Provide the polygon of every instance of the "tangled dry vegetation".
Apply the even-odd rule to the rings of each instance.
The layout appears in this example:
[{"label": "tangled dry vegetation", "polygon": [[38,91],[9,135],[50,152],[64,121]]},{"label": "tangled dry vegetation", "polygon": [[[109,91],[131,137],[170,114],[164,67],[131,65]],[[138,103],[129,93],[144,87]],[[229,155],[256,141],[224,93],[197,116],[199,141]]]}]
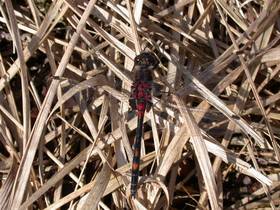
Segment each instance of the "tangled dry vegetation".
[{"label": "tangled dry vegetation", "polygon": [[[173,1],[151,0],[124,1],[88,0],[35,0],[17,1],[5,0],[0,3],[0,47],[1,51],[0,62],[0,149],[1,184],[0,195],[0,209],[182,209],[276,209],[280,204],[279,162],[280,158],[279,145],[279,116],[280,26],[280,1],[270,0],[177,0]],[[130,109],[128,102],[133,76],[133,58],[143,50],[155,52],[161,63],[154,73],[155,84],[152,109],[146,113],[141,153],[140,181],[136,198],[130,198],[130,173],[137,118],[134,111]]]}]

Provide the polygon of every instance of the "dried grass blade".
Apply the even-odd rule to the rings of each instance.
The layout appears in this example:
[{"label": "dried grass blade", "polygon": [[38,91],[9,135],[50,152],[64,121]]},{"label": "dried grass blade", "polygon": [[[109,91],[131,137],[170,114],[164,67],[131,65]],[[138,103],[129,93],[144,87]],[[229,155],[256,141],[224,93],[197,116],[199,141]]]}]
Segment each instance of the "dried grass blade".
[{"label": "dried grass blade", "polygon": [[12,191],[12,186],[13,186],[16,175],[16,170],[17,172],[18,167],[16,159],[12,157],[12,158],[9,159],[12,161],[11,165],[10,170],[7,177],[5,182],[4,183],[1,187],[0,192],[0,209],[11,209],[11,203],[9,203],[9,196],[11,195]]},{"label": "dried grass blade", "polygon": [[161,11],[156,14],[156,17],[160,17],[161,18],[168,15],[169,14],[173,12],[175,12],[181,9],[183,9],[183,7],[189,4],[191,4],[195,2],[195,0],[187,0],[183,1],[179,1],[177,2],[173,5]]},{"label": "dried grass blade", "polygon": [[20,73],[21,79],[21,84],[23,115],[23,126],[24,130],[23,131],[23,146],[25,147],[30,134],[31,126],[30,105],[30,101],[28,87],[28,82],[27,67],[25,63],[24,54],[21,41],[20,36],[19,30],[17,26],[17,21],[14,12],[13,6],[11,0],[6,0],[8,1],[5,1],[6,6],[10,20],[10,24],[11,30],[13,34],[11,34],[14,39],[14,40],[16,47],[18,57],[21,70],[21,75]]},{"label": "dried grass blade", "polygon": [[[135,45],[136,54],[139,54],[141,51],[140,41],[137,31],[137,27],[132,10],[131,2],[130,0],[126,0],[126,3],[128,11],[130,22],[131,29],[132,33],[133,41]],[[141,14],[142,6],[134,9],[137,10],[141,10],[136,12]],[[139,21],[138,19],[137,21]]]},{"label": "dried grass blade", "polygon": [[[213,53],[215,57],[218,57],[219,53],[218,52],[217,45],[210,27],[210,14],[208,14],[204,20],[204,31],[206,34],[206,38],[207,38],[210,45],[212,49]],[[199,0],[197,1],[197,5],[199,12],[203,15],[205,13],[205,9],[204,8],[201,0]]]},{"label": "dried grass blade", "polygon": [[[12,209],[19,209],[23,199],[23,197],[29,176],[31,168],[35,154],[37,148],[40,140],[45,128],[45,123],[51,107],[52,102],[55,96],[56,91],[59,84],[59,81],[54,80],[51,84],[46,97],[44,101],[38,117],[33,128],[30,138],[22,159],[17,175],[18,182],[14,187],[14,195],[12,199],[12,204],[13,202]],[[91,0],[88,5],[77,27],[77,32],[73,36],[59,65],[55,76],[59,77],[63,74],[70,57],[75,45],[78,41],[81,32],[85,26],[87,18],[90,14],[93,7],[96,1],[97,0]]]},{"label": "dried grass blade", "polygon": [[[266,112],[262,103],[260,97],[258,93],[250,72],[243,56],[242,55],[238,55],[240,61],[247,77],[248,81],[250,85],[254,96],[258,106],[264,118],[270,138],[271,139],[274,150],[274,151],[279,162],[280,162],[280,153],[279,146],[274,137],[273,131],[270,123],[267,116]],[[228,27],[228,24],[226,24],[226,27],[229,34],[231,40],[236,51],[239,51],[239,48],[235,39]],[[218,10],[223,20],[225,21],[225,18],[223,12],[222,12],[220,7],[217,5]],[[278,6],[280,5],[278,2]],[[214,0],[216,1],[218,0]]]},{"label": "dried grass blade", "polygon": [[219,144],[216,142],[210,141],[207,139],[205,139],[205,141],[207,148],[208,151],[216,156],[221,158],[224,162],[236,164],[237,168],[240,172],[248,175],[256,179],[263,184],[265,184],[269,186],[272,184],[272,181],[264,175],[259,172],[255,169],[248,163],[244,161],[237,157],[238,156],[223,146]]},{"label": "dried grass blade", "polygon": [[194,149],[199,165],[204,180],[210,203],[212,209],[222,209],[219,205],[218,198],[219,197],[218,190],[215,179],[215,176],[212,168],[210,159],[206,146],[199,129],[194,118],[191,113],[184,104],[183,101],[176,96],[174,96],[174,98],[176,102],[181,114],[183,118],[183,121],[187,127],[190,133],[190,138],[192,142]]},{"label": "dried grass blade", "polygon": [[[81,180],[87,165],[90,158],[90,154],[92,153],[93,149],[96,148],[98,153],[101,154],[101,150],[97,150],[99,149],[95,147],[96,145],[96,143],[104,129],[105,123],[107,122],[108,118],[106,115],[100,123],[100,127],[96,136],[91,146],[90,151],[88,154],[89,154],[87,157],[79,176],[78,184],[79,184]],[[108,162],[105,160],[105,156],[103,159],[103,153],[101,159],[104,161],[102,162],[106,164]],[[76,191],[78,189],[78,185],[76,185],[75,190]],[[72,203],[74,202],[71,202],[71,203],[69,208],[71,209],[72,207]]]},{"label": "dried grass blade", "polygon": [[[258,17],[254,22],[250,24],[245,34],[244,32],[236,41],[238,45],[244,42],[251,43],[246,39],[248,39],[248,35],[255,31],[257,31],[258,32],[253,35],[253,37],[249,37],[252,42],[255,38],[254,37],[258,35],[262,32],[265,27],[270,24],[272,20],[276,17],[278,13],[279,7],[277,7],[272,11],[268,12],[268,10],[264,9],[261,12]],[[209,65],[205,71],[197,78],[204,83],[205,83],[211,79],[213,75],[217,73],[223,69],[224,68],[220,68],[225,65],[228,66],[228,64],[237,58],[237,54],[233,53],[234,49],[234,45],[232,45],[226,49],[213,63]]]},{"label": "dried grass blade", "polygon": [[157,160],[157,164],[159,164],[159,153],[160,147],[159,149],[160,144],[158,132],[155,119],[155,115],[153,109],[154,108],[151,108],[150,113],[150,117],[149,117],[151,121],[152,131],[154,144]]},{"label": "dried grass blade", "polygon": [[[132,41],[133,41],[133,38],[131,36],[131,31],[128,25],[120,20],[103,8],[96,5],[94,9],[94,15],[98,18],[99,18],[107,24],[109,25],[117,31],[127,39],[127,40]],[[107,1],[108,6],[111,6],[111,4]]]},{"label": "dried grass blade", "polygon": [[211,0],[208,4],[204,11],[199,17],[196,21],[195,23],[190,30],[188,34],[191,35],[193,35],[191,34],[199,28],[197,27],[200,27],[202,25],[203,21],[208,15],[210,9],[211,9],[214,2],[214,0]]},{"label": "dried grass blade", "polygon": [[[54,154],[45,147],[43,149],[45,153],[59,168],[63,168],[64,166],[64,165],[57,157],[56,158]],[[78,178],[74,173],[70,172],[69,175],[70,178],[81,187],[84,185]]]},{"label": "dried grass blade", "polygon": [[141,20],[141,16],[144,3],[144,0],[137,0],[139,1],[135,1],[134,14],[135,23],[138,25],[140,24]]},{"label": "dried grass blade", "polygon": [[165,177],[170,169],[176,158],[180,155],[183,148],[189,137],[185,127],[181,127],[176,133],[176,134],[169,144],[164,155],[161,163],[158,167],[157,171],[157,176],[161,177]]},{"label": "dried grass blade", "polygon": [[276,64],[279,64],[280,56],[280,47],[276,47],[274,48],[273,48],[268,51],[262,56],[261,61],[263,63],[276,62]]},{"label": "dried grass blade", "polygon": [[129,17],[129,15],[127,10],[123,5],[119,4],[115,4],[110,1],[106,1],[106,6],[107,6],[112,9],[112,11],[116,12],[119,15],[125,20],[127,21],[128,24],[130,22]]},{"label": "dried grass blade", "polygon": [[[132,83],[132,81],[126,73],[120,70],[118,66],[109,59],[104,53],[100,51],[96,51],[95,54],[98,58],[104,62],[108,68],[116,74],[121,80],[129,85],[133,84]],[[82,37],[88,45],[94,49],[95,49],[96,46],[95,41],[92,37],[87,31],[83,31],[82,33]]]},{"label": "dried grass blade", "polygon": [[[116,174],[110,176],[110,180],[105,191],[103,195],[105,196],[114,191],[118,188],[124,183],[128,183],[128,179],[124,176],[122,178],[122,174],[125,174],[129,169],[130,171],[130,164],[126,164],[115,171]],[[81,188],[69,194],[62,199],[48,207],[46,210],[56,209],[62,206],[68,202],[90,191],[95,183],[96,182],[90,182]],[[142,167],[149,165],[154,158],[155,154],[154,152],[147,154],[145,157],[141,158],[142,162]],[[40,194],[37,194],[36,197],[40,197]],[[34,196],[37,192],[33,194]],[[100,146],[99,149],[101,149]]]},{"label": "dried grass blade", "polygon": [[[274,78],[275,78],[278,73],[279,75],[280,69],[280,65],[277,65],[273,70],[273,72],[266,76],[268,77],[258,86],[257,91],[260,92],[269,82],[270,81]],[[264,106],[268,106],[267,105],[266,101],[263,102]],[[276,93],[275,95],[277,95]]]},{"label": "dried grass blade", "polygon": [[9,113],[8,110],[6,110],[1,104],[0,106],[0,110],[2,113],[2,114],[6,115],[6,116],[10,121],[11,119],[11,121],[16,127],[22,131],[24,131],[24,126],[13,117],[12,114]]},{"label": "dried grass blade", "polygon": [[133,154],[133,152],[130,144],[129,139],[127,135],[127,130],[125,126],[124,120],[122,118],[119,123],[119,126],[121,130],[122,136],[121,140],[123,145],[128,158],[129,162],[132,162]]},{"label": "dried grass blade", "polygon": [[[115,37],[109,33],[101,27],[95,22],[91,19],[89,19],[88,22],[88,24],[92,26],[100,36],[106,40],[107,42],[116,47],[116,49],[123,53],[124,55],[132,59],[135,57],[135,52],[126,45],[120,41]],[[73,11],[74,12],[80,16],[82,15],[82,11],[78,9],[74,3],[75,2],[70,1],[66,1],[69,6]]]},{"label": "dried grass blade", "polygon": [[[12,121],[16,122],[20,122],[19,114],[17,109],[16,102],[12,89],[10,84],[7,84],[3,92],[4,94],[4,91],[7,98],[8,106],[10,110],[12,116],[14,120]],[[19,124],[15,126],[19,127],[20,126],[22,128],[18,128],[14,130],[14,135],[16,143],[17,142],[20,153],[22,153],[23,149],[22,141],[20,138],[21,134],[21,130],[23,130],[23,126],[19,123]],[[6,69],[5,69],[3,57],[2,57],[0,53],[0,77],[4,77],[4,76],[6,73]],[[12,119],[11,117],[10,119]],[[8,115],[8,112],[7,113]]]},{"label": "dried grass blade", "polygon": [[93,210],[97,209],[99,201],[101,200],[110,180],[111,169],[110,168],[106,162],[103,162],[103,166],[100,173],[95,177],[94,181],[94,185],[90,192],[88,194],[85,202],[82,208],[82,209],[89,210]]},{"label": "dried grass blade", "polygon": [[77,84],[71,88],[59,98],[57,102],[54,106],[50,114],[50,116],[63,104],[72,97],[76,94],[86,89],[91,88],[98,86],[101,86],[108,83],[106,83],[106,78],[102,75],[96,75],[96,77],[91,78],[87,80],[81,82]]},{"label": "dried grass blade", "polygon": [[[56,2],[51,6],[49,11],[46,15],[46,16],[39,29],[35,36],[33,36],[31,42],[27,45],[29,46],[24,49],[23,55],[24,53],[24,60],[27,61],[39,46],[40,42],[45,34],[46,31],[49,27],[53,20],[57,14],[59,12],[63,14],[67,11],[63,10],[65,11],[59,11],[63,3],[63,0],[60,0]],[[4,88],[7,83],[14,77],[19,70],[20,63],[18,58],[9,69],[6,75],[0,79],[0,91]]]},{"label": "dried grass blade", "polygon": [[[164,181],[164,179],[171,168],[173,163],[181,156],[181,153],[185,144],[188,140],[189,136],[185,126],[182,126],[176,133],[176,134],[171,141],[167,147],[166,152],[162,156],[162,160],[157,168],[157,171],[155,175],[161,180],[159,181]],[[159,199],[155,196],[158,194],[159,189],[156,185],[155,187],[151,193],[152,198],[150,198],[151,203],[155,203]]]},{"label": "dried grass blade", "polygon": [[[92,153],[91,151],[90,153],[91,147],[91,145],[90,145],[76,156],[75,158],[66,164],[65,164],[63,168],[59,171],[50,179],[38,190],[33,194],[23,203],[19,209],[19,210],[23,210],[25,209],[34,202],[43,194],[58,182],[65,176],[69,173],[79,164],[87,158],[89,154],[94,155],[98,154],[97,153],[97,149],[93,149]],[[106,139],[106,144],[100,140],[97,144],[99,150],[103,150],[106,145],[109,145],[113,143],[121,138],[121,133],[120,129],[118,129],[113,132],[105,136],[104,139]],[[137,117],[136,117],[131,120],[127,124],[130,130],[134,130],[136,128],[137,124]],[[146,161],[145,157],[149,158],[148,159],[148,163],[150,163],[150,158],[154,158],[155,153],[150,153],[144,157],[143,157]],[[127,168],[128,171],[130,168],[130,164],[124,166],[128,167]],[[146,122],[148,118],[144,118],[144,122]],[[141,165],[145,165],[145,162],[144,164]]]},{"label": "dried grass blade", "polygon": [[224,0],[215,0],[227,13],[239,27],[240,27],[245,31],[246,31],[248,27],[246,23],[244,23],[243,19],[242,21],[242,17],[240,17],[238,13],[235,12],[232,7],[228,6]]},{"label": "dried grass blade", "polygon": [[33,194],[20,206],[19,210],[24,210],[30,205],[34,202],[42,195],[48,190],[52,187],[58,182],[65,176],[71,172],[74,168],[87,158],[88,155],[91,148],[91,145],[90,145],[76,156],[75,158],[66,164],[65,164],[63,168],[59,171],[50,179],[38,190]]},{"label": "dried grass blade", "polygon": [[206,100],[227,117],[238,125],[243,132],[252,136],[259,145],[259,146],[263,148],[264,146],[264,140],[262,136],[252,129],[252,127],[243,119],[238,115],[231,111],[224,103],[221,99],[220,99],[208,89],[199,81],[193,76],[188,72],[184,72],[184,74],[189,78],[185,78],[190,81],[190,86],[192,87],[202,95]]},{"label": "dried grass blade", "polygon": [[89,130],[92,137],[92,138],[96,139],[97,135],[97,130],[98,130],[97,126],[93,121],[92,117],[86,105],[86,103],[84,99],[82,97],[82,101],[81,99],[79,106],[80,104],[80,110],[81,112],[85,122]]}]

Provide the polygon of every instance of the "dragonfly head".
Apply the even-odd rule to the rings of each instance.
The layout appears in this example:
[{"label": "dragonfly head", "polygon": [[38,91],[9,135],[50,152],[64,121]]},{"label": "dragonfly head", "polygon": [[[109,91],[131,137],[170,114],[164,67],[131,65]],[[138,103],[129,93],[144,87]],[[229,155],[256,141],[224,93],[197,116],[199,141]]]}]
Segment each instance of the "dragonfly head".
[{"label": "dragonfly head", "polygon": [[134,60],[135,64],[134,68],[139,69],[145,69],[152,70],[158,67],[159,63],[159,61],[155,54],[151,52],[142,52],[142,53],[136,56]]}]

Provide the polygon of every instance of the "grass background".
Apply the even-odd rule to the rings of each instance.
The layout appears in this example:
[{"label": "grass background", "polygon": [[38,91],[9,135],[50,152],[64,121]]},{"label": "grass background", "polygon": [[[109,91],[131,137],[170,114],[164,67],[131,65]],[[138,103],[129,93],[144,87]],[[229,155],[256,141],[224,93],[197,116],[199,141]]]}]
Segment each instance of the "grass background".
[{"label": "grass background", "polygon": [[[280,2],[271,0],[207,0],[143,1],[61,0],[53,1],[35,0],[17,1],[5,0],[0,3],[0,167],[0,209],[241,209],[275,209],[280,206],[279,195],[279,132],[279,82],[280,58],[279,37],[280,21],[279,16]],[[155,86],[152,109],[146,113],[141,158],[140,181],[136,199],[130,198],[130,171],[137,118],[128,104],[133,76],[133,58],[142,51],[153,51],[162,63],[154,73]]]}]

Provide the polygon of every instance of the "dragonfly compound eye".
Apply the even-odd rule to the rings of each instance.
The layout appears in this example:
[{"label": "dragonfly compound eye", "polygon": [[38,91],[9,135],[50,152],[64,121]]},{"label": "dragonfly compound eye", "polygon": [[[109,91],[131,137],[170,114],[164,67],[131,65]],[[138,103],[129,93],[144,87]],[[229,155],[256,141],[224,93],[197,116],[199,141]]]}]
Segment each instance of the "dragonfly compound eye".
[{"label": "dragonfly compound eye", "polygon": [[143,69],[143,68],[152,70],[153,69],[157,68],[158,64],[159,66],[159,61],[157,57],[156,57],[154,53],[150,52],[142,52],[142,53],[135,57],[135,65]]}]

